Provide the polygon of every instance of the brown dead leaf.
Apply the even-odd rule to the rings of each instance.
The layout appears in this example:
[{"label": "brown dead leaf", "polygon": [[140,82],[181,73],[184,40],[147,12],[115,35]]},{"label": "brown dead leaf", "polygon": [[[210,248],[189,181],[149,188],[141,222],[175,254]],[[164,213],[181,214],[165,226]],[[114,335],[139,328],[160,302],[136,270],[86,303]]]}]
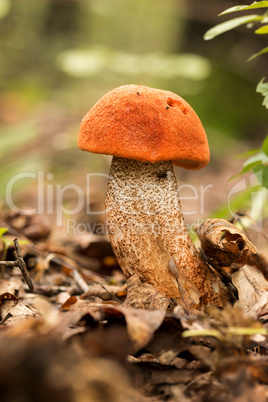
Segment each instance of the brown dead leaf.
[{"label": "brown dead leaf", "polygon": [[267,258],[263,255],[259,253],[253,254],[254,253],[249,253],[248,257],[247,264],[253,266],[261,271],[265,277],[266,280],[268,280],[268,262]]},{"label": "brown dead leaf", "polygon": [[135,349],[139,350],[148,344],[154,334],[155,331],[159,328],[163,321],[166,313],[165,310],[157,310],[153,311],[141,309],[137,309],[122,307],[118,308],[123,314],[125,318],[127,325],[127,329],[130,339],[133,341]]},{"label": "brown dead leaf", "polygon": [[126,294],[127,285],[125,284],[121,286],[115,285],[110,285],[99,283],[93,283],[93,284],[89,286],[87,292],[81,298],[85,299],[93,297],[98,297],[102,299],[103,300],[115,300],[119,302],[120,302],[119,296],[124,298]]},{"label": "brown dead leaf", "polygon": [[144,349],[149,352],[158,359],[158,362],[164,365],[173,364],[174,359],[182,352],[188,350],[191,345],[188,338],[182,338],[181,335],[183,329],[179,320],[174,319],[173,313],[171,311],[164,319],[161,325],[155,332],[151,340]]},{"label": "brown dead leaf", "polygon": [[33,337],[53,332],[57,326],[60,320],[59,318],[60,314],[56,308],[47,300],[44,298],[34,294],[29,294],[22,300],[13,300],[14,308],[11,302],[5,302],[3,308],[0,307],[0,311],[11,316],[7,321],[7,326],[12,324],[12,328],[8,329],[8,334],[15,336],[33,336]]},{"label": "brown dead leaf", "polygon": [[154,287],[149,284],[141,282],[140,277],[136,274],[135,274],[128,278],[127,287],[127,297],[123,305],[127,307],[142,308],[152,310],[157,309],[161,309],[168,310],[176,304],[172,300],[167,298],[157,291]]},{"label": "brown dead leaf", "polygon": [[184,393],[186,385],[201,372],[194,368],[178,369],[173,366],[161,364],[149,355],[145,355],[144,358],[134,358],[132,357],[128,358],[129,364],[129,369],[135,379],[135,386],[146,394],[158,396],[158,401],[181,401],[185,402],[189,401],[193,401],[193,399],[188,399]]},{"label": "brown dead leaf", "polygon": [[264,276],[260,271],[253,267],[248,265],[246,265],[238,271],[232,275],[232,280],[238,291],[239,297],[239,301],[235,304],[238,306],[247,314],[251,316],[256,318],[262,315],[268,314],[268,283]]},{"label": "brown dead leaf", "polygon": [[25,305],[20,301],[14,295],[10,293],[5,293],[0,296],[0,314],[3,321],[7,317],[9,318],[5,321],[5,325],[13,325],[18,324],[18,322],[27,318],[31,317],[35,317],[39,314],[30,307]]},{"label": "brown dead leaf", "polygon": [[70,310],[70,307],[74,305],[77,301],[78,300],[76,296],[72,296],[70,297],[61,305],[60,309],[66,311]]},{"label": "brown dead leaf", "polygon": [[85,300],[79,300],[71,307],[71,313],[74,311],[78,311],[78,315],[74,316],[76,320],[80,320],[84,316],[88,315],[89,313],[96,322],[105,320],[113,322],[122,322],[122,318],[125,318],[128,335],[133,344],[135,350],[139,350],[149,343],[155,332],[161,325],[164,319],[166,314],[165,310],[155,310],[155,311],[140,309],[136,309],[112,305],[111,302],[109,305],[101,303],[95,303]]},{"label": "brown dead leaf", "polygon": [[242,370],[244,373],[244,379],[247,379],[248,383],[254,380],[266,384],[268,383],[268,373],[267,369],[268,367],[267,360],[253,360],[249,357],[245,356],[230,356],[223,359],[219,363],[215,374],[217,377],[222,376],[229,377],[230,381],[239,375],[239,371]]},{"label": "brown dead leaf", "polygon": [[14,277],[11,278],[7,280],[5,279],[0,279],[0,295],[4,293],[18,294],[23,288],[23,283],[20,278]]},{"label": "brown dead leaf", "polygon": [[202,250],[211,265],[217,269],[219,267],[228,267],[237,268],[241,267],[246,263],[248,252],[256,253],[257,251],[256,247],[252,244],[244,233],[229,222],[223,219],[209,219],[195,228],[195,230],[200,240]]},{"label": "brown dead leaf", "polygon": [[[48,219],[45,215],[36,214],[36,213],[23,212],[23,208],[18,212],[11,211],[6,215],[6,220],[9,225],[16,230],[19,230],[22,235],[34,241],[38,240],[45,239],[50,235],[51,231],[51,227],[50,223]],[[25,212],[27,209],[25,207]]]},{"label": "brown dead leaf", "polygon": [[149,343],[157,329],[161,326],[166,314],[165,310],[157,310],[153,311],[149,310],[128,308],[114,305],[116,304],[109,301],[109,304],[102,302],[95,303],[91,300],[77,299],[76,296],[68,299],[61,309],[66,311],[63,316],[62,313],[56,322],[55,322],[53,330],[56,333],[65,333],[68,327],[77,325],[80,322],[80,325],[85,325],[81,321],[95,323],[95,327],[98,323],[103,322],[112,323],[116,323],[126,329],[132,344],[132,352],[138,351]]},{"label": "brown dead leaf", "polygon": [[174,359],[183,351],[189,349],[189,344],[188,340],[180,337],[180,334],[175,332],[174,329],[167,333],[165,326],[161,327],[161,329],[156,332],[153,337],[151,342],[147,345],[146,350],[150,351],[152,354],[158,358],[159,363],[166,365],[173,363]]}]

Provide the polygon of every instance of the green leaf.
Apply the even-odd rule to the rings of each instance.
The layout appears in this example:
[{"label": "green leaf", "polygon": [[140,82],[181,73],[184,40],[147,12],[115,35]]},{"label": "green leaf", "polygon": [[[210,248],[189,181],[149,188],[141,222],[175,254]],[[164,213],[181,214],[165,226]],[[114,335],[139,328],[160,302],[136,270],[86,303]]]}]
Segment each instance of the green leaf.
[{"label": "green leaf", "polygon": [[227,334],[234,335],[239,335],[250,336],[258,334],[267,335],[268,335],[268,332],[266,328],[258,328],[240,327],[230,327],[228,328],[227,329]]},{"label": "green leaf", "polygon": [[[226,202],[221,205],[211,213],[210,213],[209,217],[210,219],[217,218],[224,218],[229,219],[230,217],[230,209],[231,207],[231,211],[238,211],[250,209],[252,205],[252,193],[253,193],[257,191],[264,191],[263,187],[259,185],[253,187],[249,187],[244,190],[237,193],[231,198],[230,203]],[[268,212],[267,210],[266,216],[268,216]]]},{"label": "green leaf", "polygon": [[256,90],[257,93],[261,93],[264,98],[262,105],[263,104],[268,110],[268,83],[264,83],[264,77],[258,84]]},{"label": "green leaf", "polygon": [[254,32],[257,34],[268,34],[268,25],[264,25],[266,26],[261,27]]},{"label": "green leaf", "polygon": [[13,241],[12,240],[8,238],[2,237],[1,239],[6,250],[7,249],[13,244]]},{"label": "green leaf", "polygon": [[250,16],[246,16],[235,18],[217,25],[207,31],[204,36],[204,40],[210,40],[217,36],[221,34],[237,27],[241,25],[249,23],[249,22],[258,21],[262,19],[262,16],[256,15],[248,15]]},{"label": "green leaf", "polygon": [[236,6],[229,8],[222,12],[220,15],[222,15],[233,12],[248,10],[261,8],[265,8],[268,7],[268,1],[258,1],[260,2],[255,2],[250,5],[246,5]]},{"label": "green leaf", "polygon": [[263,166],[257,166],[253,168],[253,170],[260,184],[264,187],[268,189],[268,166],[261,165]]},{"label": "green leaf", "polygon": [[260,149],[258,148],[253,148],[255,149],[251,149],[243,153],[236,155],[236,159],[237,157],[238,159],[248,157],[253,155],[257,153],[257,151],[258,153]]},{"label": "green leaf", "polygon": [[268,52],[268,47],[267,47],[263,49],[257,53],[253,54],[247,61],[247,62],[252,60],[259,56],[264,54]]},{"label": "green leaf", "polygon": [[202,329],[198,330],[188,330],[184,331],[181,335],[183,338],[199,336],[197,337],[204,337],[206,336],[215,337],[222,341],[224,340],[224,336],[217,330],[213,329]]},{"label": "green leaf", "polygon": [[249,171],[258,166],[262,166],[262,162],[259,160],[254,162],[245,163],[244,166],[239,175],[243,174]]},{"label": "green leaf", "polygon": [[263,16],[263,18],[261,22],[263,24],[267,24],[268,22],[268,16],[267,11]]},{"label": "green leaf", "polygon": [[228,327],[225,334],[223,334],[219,331],[214,329],[209,329],[187,330],[185,331],[180,335],[184,338],[198,336],[206,337],[205,336],[215,337],[222,341],[229,339],[233,336],[237,336],[235,335],[242,336],[252,336],[257,334],[268,335],[268,332],[266,328],[258,328],[238,327]]},{"label": "green leaf", "polygon": [[264,151],[259,149],[257,153],[256,152],[253,154],[244,162],[242,170],[237,174],[231,177],[228,181],[232,180],[249,171],[252,170],[255,172],[255,169],[261,169],[264,165],[268,164],[268,156]]},{"label": "green leaf", "polygon": [[4,234],[5,233],[8,231],[8,228],[0,227],[0,236],[1,238]]},{"label": "green leaf", "polygon": [[254,168],[258,166],[262,166],[262,163],[259,161],[255,161],[257,162],[254,162],[243,167],[243,169],[238,173],[230,177],[228,180],[229,181],[233,180],[249,171],[254,169]]},{"label": "green leaf", "polygon": [[262,145],[262,148],[265,154],[268,156],[268,135],[267,135]]},{"label": "green leaf", "polygon": [[261,150],[256,154],[254,155],[249,158],[244,162],[243,166],[246,167],[249,165],[251,165],[257,163],[268,164],[268,155],[267,155]]}]

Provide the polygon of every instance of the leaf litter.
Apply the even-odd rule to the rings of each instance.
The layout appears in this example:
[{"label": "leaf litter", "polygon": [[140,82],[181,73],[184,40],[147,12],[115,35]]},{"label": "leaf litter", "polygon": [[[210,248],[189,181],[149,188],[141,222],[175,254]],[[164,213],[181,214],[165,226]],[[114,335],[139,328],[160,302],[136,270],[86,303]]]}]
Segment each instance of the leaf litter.
[{"label": "leaf litter", "polygon": [[[90,243],[66,245],[63,240],[56,244],[50,241],[47,229],[45,237],[26,237],[25,221],[16,216],[16,225],[12,226],[12,220],[1,222],[1,226],[9,228],[4,236],[19,240],[22,256],[34,285],[34,292],[30,291],[18,267],[14,266],[5,267],[4,274],[0,281],[0,381],[1,401],[62,401],[66,402],[103,401],[224,401],[266,401],[268,397],[268,362],[267,355],[268,315],[268,284],[264,271],[268,269],[266,259],[260,256],[262,268],[258,267],[258,253],[255,247],[242,232],[225,220],[209,220],[196,230],[201,240],[201,254],[211,268],[216,270],[234,293],[234,302],[223,310],[208,305],[204,311],[191,310],[182,305],[177,306],[159,295],[136,278],[132,278],[128,286],[116,263],[107,239],[92,237]],[[15,261],[14,245],[10,241],[5,261]],[[135,309],[132,304],[137,292],[141,292],[141,297]],[[28,222],[35,225],[34,234],[38,233],[38,219],[33,219]],[[132,307],[128,307],[130,298]]]}]

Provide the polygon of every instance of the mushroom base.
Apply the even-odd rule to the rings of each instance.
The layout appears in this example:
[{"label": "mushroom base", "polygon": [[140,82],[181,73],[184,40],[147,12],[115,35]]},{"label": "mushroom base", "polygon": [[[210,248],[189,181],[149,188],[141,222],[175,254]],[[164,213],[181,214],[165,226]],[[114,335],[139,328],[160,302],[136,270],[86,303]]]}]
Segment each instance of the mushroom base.
[{"label": "mushroom base", "polygon": [[127,278],[137,274],[141,283],[149,285],[164,297],[183,305],[188,309],[195,308],[200,309],[206,305],[211,304],[223,307],[229,301],[228,292],[215,272],[203,261],[190,238],[182,215],[176,179],[171,161],[158,162],[154,164],[116,157],[114,157],[111,166],[106,199],[106,221],[110,239],[117,260]]}]

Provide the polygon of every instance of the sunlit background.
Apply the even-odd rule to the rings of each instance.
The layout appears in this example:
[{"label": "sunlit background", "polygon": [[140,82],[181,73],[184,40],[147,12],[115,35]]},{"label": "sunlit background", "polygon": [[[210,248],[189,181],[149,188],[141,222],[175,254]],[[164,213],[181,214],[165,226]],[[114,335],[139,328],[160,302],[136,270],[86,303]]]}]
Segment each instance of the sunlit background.
[{"label": "sunlit background", "polygon": [[[240,2],[218,0],[82,0],[0,0],[0,51],[1,55],[0,72],[0,153],[1,171],[0,198],[3,210],[7,210],[6,199],[6,188],[13,176],[19,173],[44,173],[44,185],[53,185],[50,195],[56,203],[52,193],[57,187],[75,183],[85,190],[86,184],[86,173],[109,173],[110,157],[84,153],[77,148],[77,138],[81,119],[94,103],[109,90],[128,83],[141,84],[172,91],[182,96],[194,107],[206,130],[211,150],[211,161],[206,169],[196,172],[176,169],[179,185],[189,184],[194,185],[199,196],[202,187],[209,186],[203,207],[188,185],[181,188],[182,200],[187,223],[192,224],[203,218],[220,214],[224,217],[231,218],[226,206],[229,191],[235,183],[227,180],[240,171],[243,162],[235,157],[250,148],[260,146],[267,132],[267,112],[263,106],[261,96],[255,92],[256,85],[267,72],[268,58],[264,56],[247,63],[247,58],[268,44],[263,35],[258,37],[246,28],[240,28],[218,37],[211,41],[204,41],[203,35],[211,27],[227,18],[217,16],[222,10]],[[38,181],[29,177],[17,181],[12,188],[14,204],[22,208],[36,208],[38,200]],[[105,193],[105,180],[99,178],[92,182],[91,197],[92,208],[96,211],[103,209]],[[77,202],[76,194],[70,190],[64,192],[63,203],[66,210],[74,208]],[[104,214],[91,216],[81,212],[78,219],[89,221],[104,220]],[[233,206],[234,210],[250,208],[251,197],[247,197]],[[53,210],[46,214],[53,218]]]}]

